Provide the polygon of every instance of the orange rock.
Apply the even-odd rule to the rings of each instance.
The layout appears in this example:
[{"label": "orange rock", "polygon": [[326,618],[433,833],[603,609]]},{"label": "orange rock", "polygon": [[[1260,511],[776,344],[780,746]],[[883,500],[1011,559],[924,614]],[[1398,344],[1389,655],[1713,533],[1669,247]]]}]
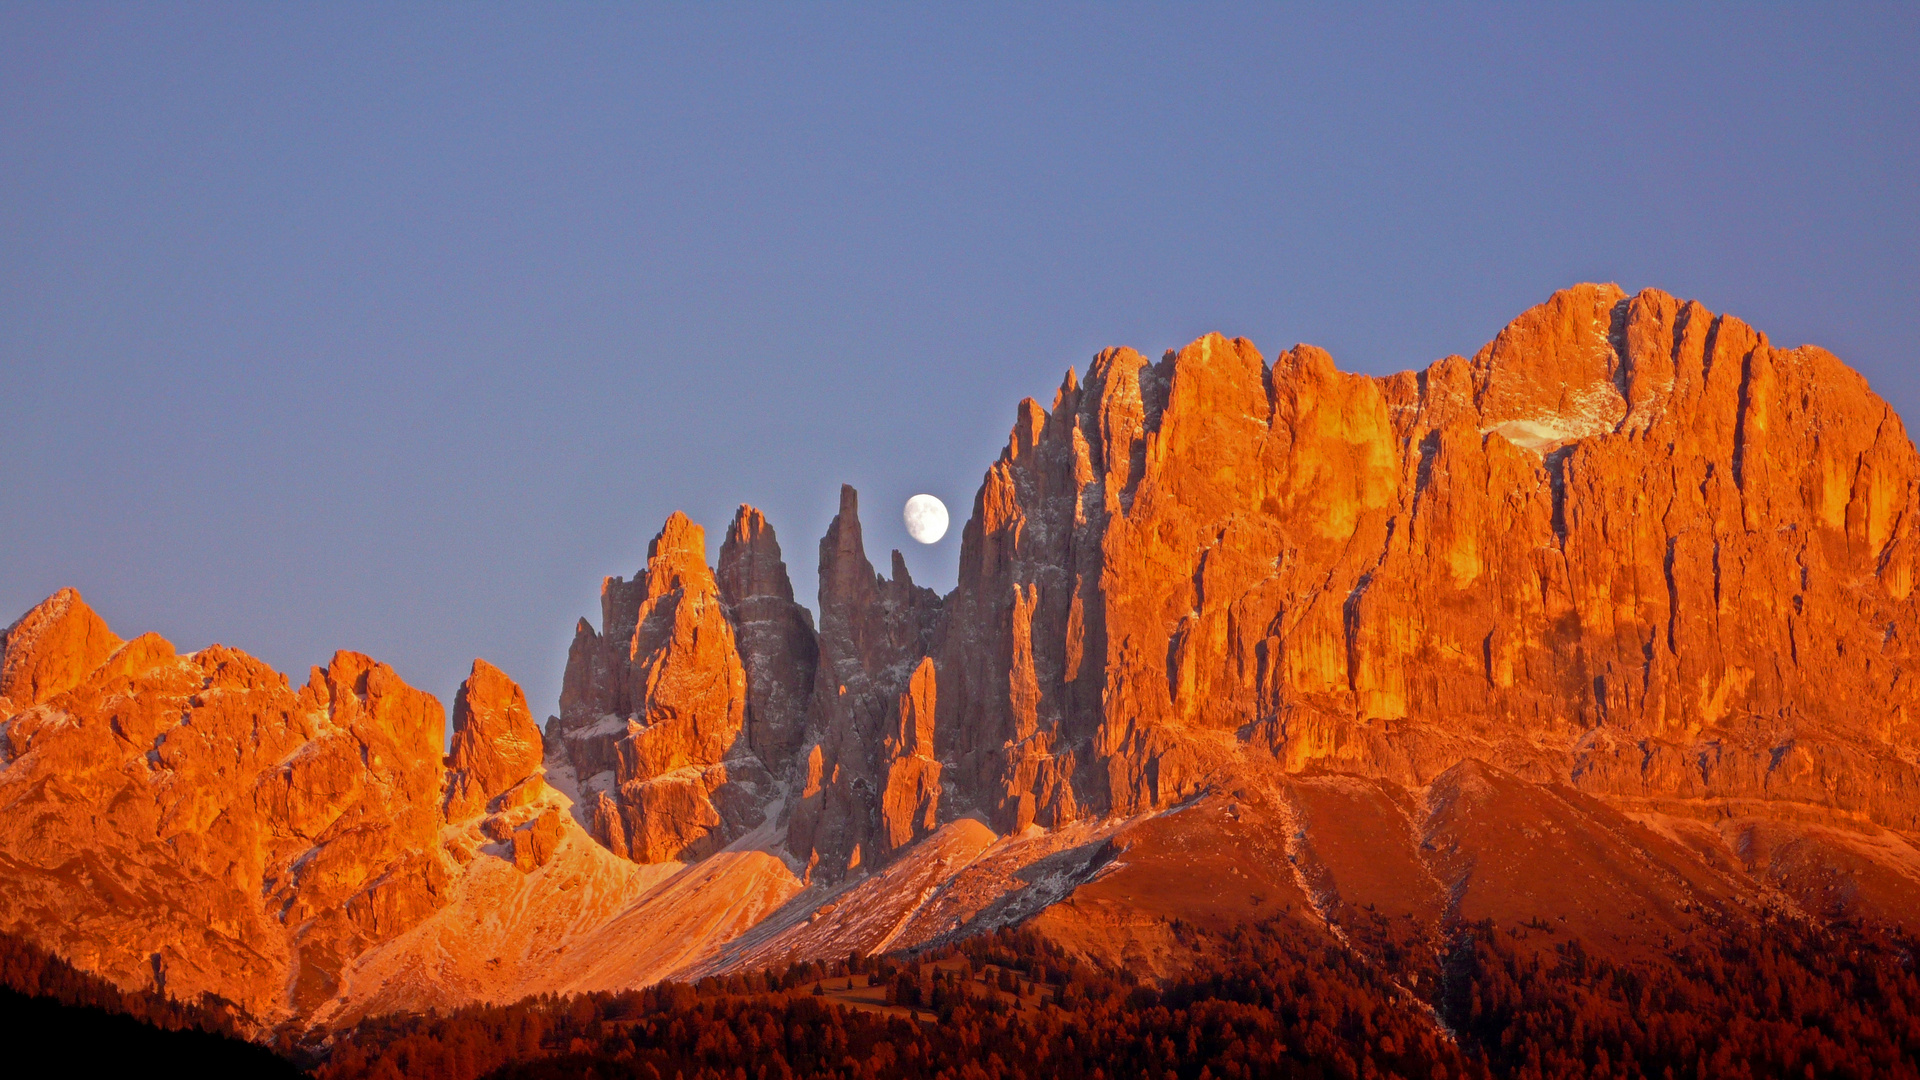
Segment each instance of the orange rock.
[{"label": "orange rock", "polygon": [[85,603],[76,590],[65,587],[32,609],[7,629],[0,643],[0,719],[49,699],[74,687],[123,644]]},{"label": "orange rock", "polygon": [[551,860],[561,838],[561,821],[557,811],[549,809],[512,833],[513,859],[516,868],[526,874],[543,866]]},{"label": "orange rock", "polygon": [[490,802],[534,775],[544,759],[541,733],[533,722],[522,689],[500,670],[476,658],[454,701],[452,742],[448,762],[447,819],[461,821],[486,811]]},{"label": "orange rock", "polygon": [[1913,682],[1902,677],[1911,636],[1915,453],[1898,420],[1858,377],[1820,349],[1777,350],[1744,325],[1650,290],[1631,298],[1612,286],[1577,286],[1520,317],[1471,361],[1450,357],[1417,374],[1378,379],[1340,374],[1325,354],[1302,345],[1267,366],[1249,344],[1209,336],[1151,366],[1126,349],[1100,354],[1082,387],[1069,375],[1050,412],[1023,403],[1008,448],[987,475],[963,540],[960,582],[941,631],[940,757],[955,764],[963,791],[1003,828],[1168,803],[1225,767],[1209,731],[1231,731],[1278,754],[1284,767],[1330,766],[1421,783],[1471,756],[1596,792],[1646,799],[1753,798],[1826,805],[1905,830],[1920,824]]},{"label": "orange rock", "polygon": [[[646,568],[631,583],[614,576],[603,584],[603,635],[580,624],[563,683],[562,710],[547,734],[565,756],[587,802],[584,814],[602,843],[641,862],[703,857],[764,819],[765,799],[757,795],[772,784],[771,774],[753,750],[746,727],[748,679],[731,616],[705,555],[704,530],[676,512],[650,544]],[[767,581],[783,570],[772,546],[734,576],[742,584]],[[767,739],[781,740],[780,694],[766,687]],[[746,789],[722,791],[729,784]]]},{"label": "orange rock", "polygon": [[29,937],[128,988],[159,986],[175,996],[221,995],[265,1023],[304,1012],[334,993],[345,965],[370,946],[402,932],[441,904],[449,872],[439,850],[443,712],[433,697],[407,686],[388,668],[358,654],[340,653],[298,693],[278,674],[245,654],[217,645],[183,657],[154,634],[121,644],[71,591],[43,603],[9,633],[0,665],[27,706],[6,721],[0,816],[0,927]]},{"label": "orange rock", "polygon": [[933,730],[936,710],[935,671],[932,657],[923,658],[915,670],[906,692],[900,696],[898,730],[886,738],[885,751],[890,759],[881,798],[882,827],[878,849],[883,855],[898,850],[931,833],[937,825],[942,765],[934,756]]}]

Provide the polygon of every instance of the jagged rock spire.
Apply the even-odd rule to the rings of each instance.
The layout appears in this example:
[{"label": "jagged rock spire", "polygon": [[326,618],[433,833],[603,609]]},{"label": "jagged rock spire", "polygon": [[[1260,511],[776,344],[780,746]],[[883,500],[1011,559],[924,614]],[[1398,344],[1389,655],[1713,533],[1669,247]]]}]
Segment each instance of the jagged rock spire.
[{"label": "jagged rock spire", "polygon": [[759,510],[744,504],[737,511],[721,547],[718,576],[720,592],[734,625],[738,649],[747,677],[747,741],[755,753],[777,773],[790,767],[802,736],[818,663],[818,647],[810,613],[794,601],[791,583],[774,530]]},{"label": "jagged rock spire", "polygon": [[0,718],[47,700],[75,686],[123,644],[74,588],[62,588],[17,619],[0,638]]},{"label": "jagged rock spire", "polygon": [[[863,547],[857,495],[852,486],[842,486],[839,511],[820,544],[820,603],[819,665],[802,766],[795,772],[801,788],[788,828],[791,852],[831,878],[872,864],[895,848],[888,838],[893,824],[886,809],[895,757],[886,744],[898,727],[902,700],[914,671],[929,653],[941,605],[936,594],[913,584],[897,551],[893,553],[894,578],[876,576]],[[928,669],[926,702],[931,705],[931,673]],[[938,779],[937,763],[926,774]]]},{"label": "jagged rock spire", "polygon": [[456,695],[452,717],[453,734],[448,761],[447,819],[456,823],[486,811],[490,803],[536,775],[543,761],[543,744],[521,688],[500,670],[482,659],[476,659]]}]

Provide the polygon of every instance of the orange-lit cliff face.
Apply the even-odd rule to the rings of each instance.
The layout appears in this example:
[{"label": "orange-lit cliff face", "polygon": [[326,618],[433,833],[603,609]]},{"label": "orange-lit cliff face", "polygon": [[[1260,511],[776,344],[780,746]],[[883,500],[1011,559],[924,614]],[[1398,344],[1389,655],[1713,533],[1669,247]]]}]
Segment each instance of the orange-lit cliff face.
[{"label": "orange-lit cliff face", "polygon": [[342,652],[300,688],[243,654],[217,646],[183,657],[153,634],[122,644],[72,590],[64,590],[29,613],[7,633],[5,670],[37,672],[33,682],[10,678],[0,792],[0,885],[8,927],[126,985],[150,984],[187,998],[211,991],[262,1017],[313,1007],[331,993],[344,962],[431,909],[447,875],[434,851],[444,773],[440,752],[444,715],[438,703],[365,656]]},{"label": "orange-lit cliff face", "polygon": [[944,598],[868,561],[851,488],[820,547],[819,621],[796,602],[773,526],[742,506],[709,568],[702,528],[676,513],[653,541],[640,574],[605,581],[600,626],[578,625],[557,715],[541,731],[509,677],[478,660],[454,705],[451,753],[442,758],[443,709],[373,660],[344,652],[301,687],[222,646],[182,657],[153,635],[123,642],[69,590],[54,595],[7,631],[0,670],[0,923],[123,985],[231,998],[263,1022],[344,1023],[371,1013],[627,985],[801,957],[904,948],[1025,921],[1077,951],[1160,972],[1182,963],[1169,920],[1224,924],[1286,909],[1366,949],[1384,911],[1401,933],[1436,945],[1462,920],[1554,918],[1600,949],[1641,956],[1709,908],[1732,920],[1760,899],[1814,918],[1909,924],[1920,911],[1920,731],[1913,722],[1915,452],[1897,417],[1842,363],[1818,349],[1777,350],[1744,324],[1657,293],[1581,285],[1526,313],[1479,353],[1385,379],[1345,374],[1306,345],[1267,361],[1248,342],[1208,336],[1154,364],[1127,349],[1104,352],[1045,409],[1027,400],[964,528],[958,588]]},{"label": "orange-lit cliff face", "polygon": [[1419,786],[1466,757],[1608,797],[1648,801],[1757,800],[1824,806],[1908,832],[1920,827],[1920,729],[1913,722],[1915,452],[1899,420],[1856,374],[1819,348],[1777,349],[1744,324],[1661,294],[1583,285],[1529,311],[1477,354],[1382,380],[1339,373],[1324,353],[1302,345],[1266,364],[1249,343],[1208,336],[1152,366],[1126,349],[1101,355],[1082,386],[1069,374],[1050,413],[1024,402],[1012,439],[978,495],[939,648],[941,750],[998,829],[1157,806],[1207,784],[1225,751],[1270,750],[1279,769],[1336,768]]}]

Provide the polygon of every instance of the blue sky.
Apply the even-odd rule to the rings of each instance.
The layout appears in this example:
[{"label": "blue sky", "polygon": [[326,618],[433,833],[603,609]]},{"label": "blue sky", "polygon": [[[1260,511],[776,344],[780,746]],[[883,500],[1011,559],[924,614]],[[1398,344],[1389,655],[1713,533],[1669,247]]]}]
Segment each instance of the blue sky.
[{"label": "blue sky", "polygon": [[[220,640],[301,674],[340,647],[370,652],[445,700],[478,654],[522,680],[539,716],[552,709],[574,618],[596,612],[599,577],[638,570],[648,538],[677,507],[718,535],[741,500],[769,513],[804,596],[841,481],[860,487],[871,557],[902,546],[917,580],[950,588],[961,520],[1024,395],[1048,400],[1063,371],[1113,343],[1156,354],[1212,329],[1252,338],[1269,356],[1300,340],[1326,346],[1344,368],[1381,374],[1472,351],[1527,306],[1581,279],[1660,287],[1752,321],[1777,341],[1831,347],[1910,418],[1920,404],[1913,346],[1920,333],[1920,7],[1397,5],[1326,10],[1278,5],[135,6],[0,4],[0,620],[64,585],[79,587],[123,635],[156,629],[187,649]],[[940,546],[910,544],[898,509],[917,490],[943,497],[957,525]]]}]

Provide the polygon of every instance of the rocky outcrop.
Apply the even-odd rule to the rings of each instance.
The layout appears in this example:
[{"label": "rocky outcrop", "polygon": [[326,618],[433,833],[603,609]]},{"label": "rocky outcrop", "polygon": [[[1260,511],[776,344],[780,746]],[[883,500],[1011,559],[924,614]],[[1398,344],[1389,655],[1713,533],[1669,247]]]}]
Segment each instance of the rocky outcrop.
[{"label": "rocky outcrop", "polygon": [[548,726],[549,744],[565,757],[579,784],[579,820],[612,851],[640,862],[700,858],[782,809],[788,853],[811,874],[820,865],[831,879],[883,858],[936,826],[941,770],[932,743],[935,674],[927,658],[941,602],[934,593],[913,584],[897,551],[891,578],[876,574],[864,551],[854,489],[848,488],[820,550],[820,632],[797,602],[773,527],[750,505],[739,508],[722,544],[717,575],[707,569],[700,528],[676,513],[650,548],[647,568],[632,582],[610,577],[603,586],[603,633],[582,621],[570,652],[559,714]]},{"label": "rocky outcrop", "polygon": [[530,873],[552,861],[564,829],[559,811],[548,809],[533,818],[510,834],[512,847],[512,860],[516,868],[523,873]]},{"label": "rocky outcrop", "polygon": [[701,858],[763,820],[772,777],[747,741],[748,682],[732,622],[713,573],[705,561],[704,530],[676,512],[650,544],[646,568],[630,582],[615,576],[602,585],[603,632],[597,634],[583,621],[578,628],[563,682],[561,712],[547,731],[578,778],[583,821],[605,845],[639,862]]},{"label": "rocky outcrop", "polygon": [[883,748],[888,762],[880,800],[881,830],[877,846],[881,856],[888,856],[932,832],[937,825],[942,765],[935,757],[934,730],[936,711],[935,667],[931,657],[922,658],[899,701],[897,730],[887,736]]},{"label": "rocky outcrop", "polygon": [[401,932],[438,907],[449,869],[437,846],[443,791],[441,740],[446,715],[432,696],[409,687],[388,668],[356,653],[339,653],[301,688],[247,655],[218,645],[185,656],[151,633],[121,644],[75,593],[64,589],[14,625],[0,670],[36,673],[9,686],[31,688],[5,723],[0,807],[0,923],[129,988],[157,988],[180,998],[216,993],[266,1021],[310,1010],[332,995],[350,958]]},{"label": "rocky outcrop", "polygon": [[0,636],[0,720],[73,688],[123,644],[72,588],[63,588],[21,617]]},{"label": "rocky outcrop", "polygon": [[[941,605],[936,593],[913,584],[899,553],[893,552],[891,579],[877,575],[865,554],[854,489],[842,486],[839,509],[820,545],[820,594],[819,665],[801,765],[796,771],[798,794],[788,824],[788,849],[808,867],[835,879],[862,866],[890,844],[882,839],[882,803],[896,755],[888,748],[888,738],[901,730],[902,712],[912,706],[909,684],[929,649]],[[932,670],[927,671],[924,698],[931,698]]]},{"label": "rocky outcrop", "polygon": [[459,687],[452,718],[453,736],[447,763],[449,769],[446,814],[449,821],[459,822],[498,807],[494,802],[532,780],[534,784],[543,759],[543,742],[520,687],[503,673],[483,660],[475,659],[469,677]]},{"label": "rocky outcrop", "polygon": [[720,550],[717,578],[721,596],[734,626],[738,650],[746,675],[747,744],[763,762],[777,769],[791,762],[803,736],[819,655],[811,614],[794,600],[793,588],[773,529],[759,510],[743,504],[737,511]]},{"label": "rocky outcrop", "polygon": [[[275,857],[265,868],[268,910],[278,909],[283,923],[294,926],[295,970],[290,1005],[295,1013],[310,1009],[338,987],[338,972],[361,951],[408,928],[439,907],[451,868],[437,846],[445,776],[440,754],[447,716],[435,697],[406,685],[390,668],[360,654],[342,652],[323,670],[316,668],[292,707],[312,737],[258,779],[251,827],[289,834],[284,857]],[[214,758],[225,748],[222,733],[205,733],[204,752]],[[181,725],[199,727],[195,716]]]}]

